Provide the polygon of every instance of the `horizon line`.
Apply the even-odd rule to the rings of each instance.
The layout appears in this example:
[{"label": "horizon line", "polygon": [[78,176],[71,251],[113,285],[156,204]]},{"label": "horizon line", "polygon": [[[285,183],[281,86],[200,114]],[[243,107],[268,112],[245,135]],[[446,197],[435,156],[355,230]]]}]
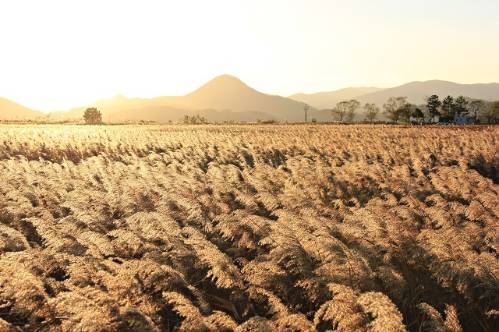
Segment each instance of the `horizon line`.
[{"label": "horizon line", "polygon": [[88,106],[94,103],[111,100],[116,98],[133,99],[140,99],[149,100],[164,97],[183,97],[203,87],[217,78],[226,77],[234,78],[243,84],[261,93],[274,96],[279,96],[285,98],[290,98],[296,95],[310,95],[336,92],[348,89],[373,88],[382,90],[386,90],[395,88],[414,83],[438,82],[442,82],[463,85],[480,85],[499,84],[499,81],[466,83],[441,79],[415,80],[393,86],[385,87],[374,85],[352,85],[341,88],[335,89],[312,92],[304,92],[302,91],[290,94],[276,94],[268,92],[263,92],[257,88],[249,85],[243,80],[232,74],[225,73],[215,76],[201,84],[196,88],[184,94],[178,94],[142,95],[130,95],[120,92],[106,97],[96,98],[83,104],[70,106],[60,109],[46,109],[28,106],[29,103],[24,103],[6,96],[0,95],[0,99],[4,99],[36,112],[45,113],[55,113],[64,112]]}]

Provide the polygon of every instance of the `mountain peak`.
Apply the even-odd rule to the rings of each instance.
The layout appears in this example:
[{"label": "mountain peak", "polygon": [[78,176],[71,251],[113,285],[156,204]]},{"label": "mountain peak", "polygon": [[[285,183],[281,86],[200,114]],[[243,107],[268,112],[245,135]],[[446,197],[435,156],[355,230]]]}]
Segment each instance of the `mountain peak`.
[{"label": "mountain peak", "polygon": [[187,95],[190,96],[195,96],[208,95],[219,94],[248,93],[252,93],[257,92],[251,88],[235,76],[225,74],[216,77],[212,79],[196,90]]},{"label": "mountain peak", "polygon": [[211,80],[212,82],[215,81],[229,81],[238,82],[242,82],[240,79],[232,75],[228,74],[223,74],[215,77]]},{"label": "mountain peak", "polygon": [[238,78],[234,76],[228,74],[224,74],[215,77],[209,81],[204,85],[204,87],[209,86],[218,86],[223,88],[238,86],[242,87],[249,88],[245,83]]}]

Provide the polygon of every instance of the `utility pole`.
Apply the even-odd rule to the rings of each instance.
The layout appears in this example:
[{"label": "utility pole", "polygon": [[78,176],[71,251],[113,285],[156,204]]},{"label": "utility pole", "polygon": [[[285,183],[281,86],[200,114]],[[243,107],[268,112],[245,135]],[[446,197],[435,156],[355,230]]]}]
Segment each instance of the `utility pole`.
[{"label": "utility pole", "polygon": [[310,108],[311,107],[307,104],[304,105],[305,119],[305,123],[307,123],[307,119],[308,111]]}]

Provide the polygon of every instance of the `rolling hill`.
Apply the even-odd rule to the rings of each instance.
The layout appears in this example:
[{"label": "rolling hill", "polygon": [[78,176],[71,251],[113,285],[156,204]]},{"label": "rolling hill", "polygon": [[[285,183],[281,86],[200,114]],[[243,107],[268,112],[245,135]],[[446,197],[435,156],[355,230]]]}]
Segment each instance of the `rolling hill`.
[{"label": "rolling hill", "polygon": [[34,119],[44,115],[43,113],[33,110],[10,100],[5,98],[0,98],[0,120],[23,120]]}]

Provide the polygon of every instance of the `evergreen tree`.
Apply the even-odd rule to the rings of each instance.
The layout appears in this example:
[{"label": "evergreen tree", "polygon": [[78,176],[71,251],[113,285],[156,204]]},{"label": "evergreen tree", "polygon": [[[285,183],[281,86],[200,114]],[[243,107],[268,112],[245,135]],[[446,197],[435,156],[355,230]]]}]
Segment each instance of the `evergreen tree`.
[{"label": "evergreen tree", "polygon": [[442,101],[441,110],[441,114],[444,120],[449,120],[454,118],[454,113],[453,115],[454,109],[454,101],[453,97],[449,96],[448,96]]},{"label": "evergreen tree", "polygon": [[453,106],[453,115],[456,116],[463,116],[467,114],[468,112],[468,108],[467,110],[468,101],[462,96],[460,96],[456,98]]},{"label": "evergreen tree", "polygon": [[427,105],[426,105],[428,110],[429,116],[433,118],[433,117],[438,116],[440,115],[439,108],[442,104],[442,103],[439,99],[438,95],[433,95],[427,98]]}]

